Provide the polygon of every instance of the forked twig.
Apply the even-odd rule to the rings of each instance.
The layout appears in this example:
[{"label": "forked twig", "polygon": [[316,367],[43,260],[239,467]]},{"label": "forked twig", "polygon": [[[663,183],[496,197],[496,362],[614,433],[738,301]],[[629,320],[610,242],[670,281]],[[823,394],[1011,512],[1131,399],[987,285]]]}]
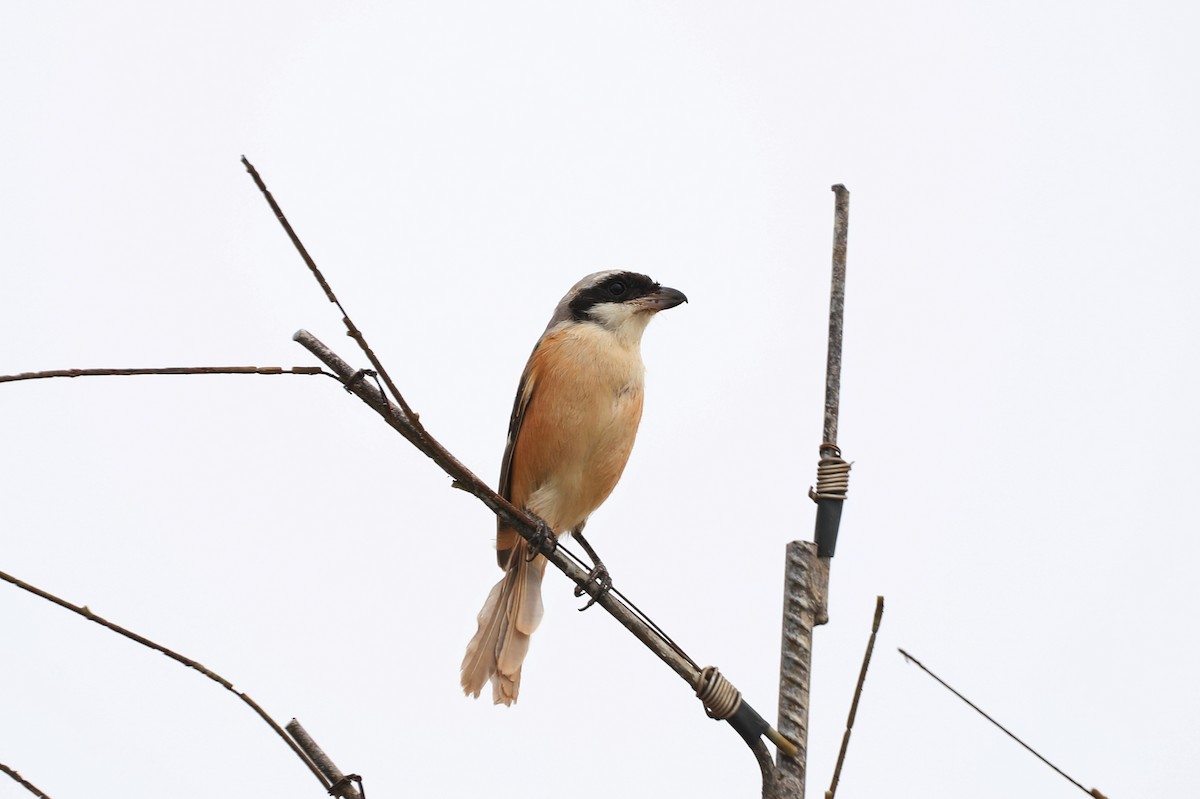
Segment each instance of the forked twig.
[{"label": "forked twig", "polygon": [[58,605],[148,648],[155,650],[180,663],[201,673],[237,696],[261,717],[305,764],[327,790],[329,785],[321,773],[275,721],[248,695],[235,689],[232,683],[196,661],[175,652],[166,647],[97,615],[85,606],[78,606],[1,571],[0,579],[39,597]]}]

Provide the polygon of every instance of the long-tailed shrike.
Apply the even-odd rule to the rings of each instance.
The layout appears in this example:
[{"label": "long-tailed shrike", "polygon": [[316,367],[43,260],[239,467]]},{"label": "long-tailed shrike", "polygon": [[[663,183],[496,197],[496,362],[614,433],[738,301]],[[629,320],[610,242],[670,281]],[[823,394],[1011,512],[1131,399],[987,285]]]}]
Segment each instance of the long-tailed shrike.
[{"label": "long-tailed shrike", "polygon": [[[658,312],[686,302],[685,294],[633,272],[605,271],[584,277],[563,297],[531,355],[520,380],[501,469],[499,493],[514,504],[539,516],[555,534],[573,533],[593,558],[599,575],[604,568],[580,534],[589,515],[609,496],[622,474],[633,445],[642,412],[644,368],[640,352],[640,339],[650,319]],[[531,636],[542,618],[541,583],[547,560],[539,555],[530,560],[526,540],[501,523],[496,536],[497,559],[505,575],[492,589],[478,617],[478,629],[468,646],[460,671],[463,691],[477,697],[490,678],[495,702],[509,705],[518,698],[521,670]]]}]

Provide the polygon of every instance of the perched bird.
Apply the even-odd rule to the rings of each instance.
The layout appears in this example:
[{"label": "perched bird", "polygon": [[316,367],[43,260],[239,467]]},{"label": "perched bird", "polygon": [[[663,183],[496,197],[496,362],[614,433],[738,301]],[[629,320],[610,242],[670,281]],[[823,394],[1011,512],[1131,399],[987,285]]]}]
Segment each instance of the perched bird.
[{"label": "perched bird", "polygon": [[[604,582],[608,573],[580,533],[589,515],[605,501],[619,480],[633,445],[642,412],[644,368],[639,345],[647,324],[656,313],[687,301],[683,292],[661,286],[645,275],[623,271],[604,271],[584,277],[562,298],[524,368],[515,400],[501,471],[499,493],[518,507],[527,509],[544,521],[556,536],[571,532],[596,563],[592,576]],[[499,522],[495,549],[504,577],[493,587],[478,617],[478,628],[468,647],[460,670],[463,692],[477,697],[490,678],[495,703],[509,705],[517,699],[523,660],[542,616],[541,583],[547,560],[539,555],[530,560],[527,542],[512,529]]]}]

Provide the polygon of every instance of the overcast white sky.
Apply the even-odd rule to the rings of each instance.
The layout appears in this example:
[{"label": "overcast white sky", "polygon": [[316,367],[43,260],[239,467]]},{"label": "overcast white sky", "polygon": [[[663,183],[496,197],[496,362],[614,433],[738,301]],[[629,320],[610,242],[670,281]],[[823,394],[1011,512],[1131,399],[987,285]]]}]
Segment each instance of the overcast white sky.
[{"label": "overcast white sky", "polygon": [[[690,297],[646,332],[647,400],[641,435],[623,482],[588,528],[620,586],[700,661],[719,665],[764,715],[774,718],[784,544],[812,534],[811,484],[820,436],[833,182],[852,190],[841,445],[856,466],[832,577],[831,619],[815,639],[810,796],[827,787],[877,593],[888,605],[839,796],[1070,797],[1079,793],[895,653],[902,645],[1079,780],[1117,799],[1193,794],[1200,747],[1195,625],[1198,294],[1200,5],[1141,2],[885,3],[9,3],[0,22],[0,374],[68,367],[311,364],[290,334],[304,326],[355,362],[363,362],[237,160],[244,152],[258,167],[343,300],[430,429],[481,476],[495,480],[516,379],[555,302],[580,275],[617,266],[646,272]],[[566,579],[547,577],[547,618],[534,640],[519,705],[509,710],[461,696],[457,668],[495,570],[490,515],[331,380],[288,376],[44,380],[0,386],[0,568],[190,655],[233,681],[282,722],[297,716],[344,769],[364,775],[370,796],[757,796],[756,764],[730,728],[707,720],[687,687],[598,609],[579,615]],[[215,683],[43,601],[0,583],[0,758],[55,797],[321,797],[320,786],[260,720]],[[28,795],[0,777],[0,798]]]}]

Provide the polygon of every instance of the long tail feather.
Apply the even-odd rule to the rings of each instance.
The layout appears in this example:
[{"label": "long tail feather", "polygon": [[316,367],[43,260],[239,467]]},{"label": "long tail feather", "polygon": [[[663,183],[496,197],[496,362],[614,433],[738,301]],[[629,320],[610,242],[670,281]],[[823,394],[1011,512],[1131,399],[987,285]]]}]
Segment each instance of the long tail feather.
[{"label": "long tail feather", "polygon": [[478,616],[478,628],[467,648],[461,669],[461,683],[465,693],[478,697],[485,683],[492,680],[494,702],[510,705],[517,699],[522,665],[528,651],[530,638],[542,619],[541,583],[546,563],[544,558],[538,557],[532,563],[527,561],[525,543],[521,541],[513,548],[504,577],[493,587]]}]

